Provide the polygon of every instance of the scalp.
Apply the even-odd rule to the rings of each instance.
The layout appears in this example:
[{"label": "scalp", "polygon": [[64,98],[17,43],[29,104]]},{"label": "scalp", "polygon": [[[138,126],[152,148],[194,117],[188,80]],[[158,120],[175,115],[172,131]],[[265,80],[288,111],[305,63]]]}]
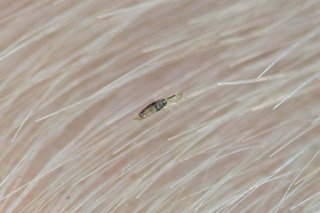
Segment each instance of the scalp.
[{"label": "scalp", "polygon": [[[139,1],[71,0],[17,1],[5,0],[0,8],[1,25],[0,42],[0,127],[0,212],[204,212],[316,212],[319,208],[319,131],[319,100],[320,96],[319,71],[319,2],[302,0],[232,1],[184,0],[166,1]],[[142,115],[153,115],[140,122],[131,119],[145,109]],[[170,111],[158,111],[171,106]]]}]

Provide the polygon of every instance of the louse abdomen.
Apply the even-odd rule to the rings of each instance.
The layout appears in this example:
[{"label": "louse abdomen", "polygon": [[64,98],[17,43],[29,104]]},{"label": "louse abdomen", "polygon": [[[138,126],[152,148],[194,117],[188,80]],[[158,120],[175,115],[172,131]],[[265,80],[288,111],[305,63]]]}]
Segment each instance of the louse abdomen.
[{"label": "louse abdomen", "polygon": [[167,105],[167,101],[165,99],[161,99],[161,100],[156,101],[152,103],[156,109],[158,111],[159,111]]},{"label": "louse abdomen", "polygon": [[145,118],[154,113],[155,112],[159,111],[167,105],[167,101],[165,99],[162,99],[158,100],[150,104],[146,107],[139,113],[139,117],[141,118]]}]

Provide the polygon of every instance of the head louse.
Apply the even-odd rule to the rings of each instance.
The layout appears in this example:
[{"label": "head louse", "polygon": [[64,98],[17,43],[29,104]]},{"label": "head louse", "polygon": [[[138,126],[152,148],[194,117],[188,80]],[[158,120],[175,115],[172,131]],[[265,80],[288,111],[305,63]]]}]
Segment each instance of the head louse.
[{"label": "head louse", "polygon": [[168,106],[170,106],[176,104],[182,100],[183,94],[182,93],[178,93],[178,94],[170,96],[170,97],[157,100],[146,106],[138,115],[137,120],[141,120],[146,118],[151,115],[163,109]]},{"label": "head louse", "polygon": [[164,108],[167,104],[167,101],[165,99],[162,99],[158,100],[150,104],[143,109],[139,114],[139,118],[142,119],[143,119],[158,111],[159,111]]}]

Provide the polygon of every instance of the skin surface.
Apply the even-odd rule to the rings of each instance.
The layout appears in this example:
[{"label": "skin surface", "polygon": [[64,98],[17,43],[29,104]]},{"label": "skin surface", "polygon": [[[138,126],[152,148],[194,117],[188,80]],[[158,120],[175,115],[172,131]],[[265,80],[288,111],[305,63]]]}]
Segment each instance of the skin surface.
[{"label": "skin surface", "polygon": [[[224,212],[228,213],[265,212],[317,212],[320,208],[320,61],[320,24],[320,1],[302,0],[215,1],[211,0],[67,0],[1,0],[0,5],[0,118],[0,212],[17,213],[134,212]],[[134,119],[144,107],[156,100],[168,97],[183,91],[183,101],[170,106],[170,110],[162,110],[143,120]]]}]

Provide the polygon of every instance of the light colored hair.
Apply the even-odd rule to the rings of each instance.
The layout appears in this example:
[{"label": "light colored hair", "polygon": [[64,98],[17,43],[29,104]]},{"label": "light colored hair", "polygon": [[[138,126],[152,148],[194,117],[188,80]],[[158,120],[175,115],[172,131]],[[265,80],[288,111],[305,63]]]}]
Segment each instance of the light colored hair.
[{"label": "light colored hair", "polygon": [[[0,212],[210,212],[314,212],[320,208],[319,125],[320,76],[319,65],[319,3],[315,1],[293,0],[269,1],[212,1],[202,0],[104,1],[100,0],[74,1],[47,0],[43,1],[7,1],[1,6],[0,61],[1,136],[0,175]],[[170,98],[170,105],[142,120],[134,120],[140,111],[154,101],[182,93],[179,103]]]}]

